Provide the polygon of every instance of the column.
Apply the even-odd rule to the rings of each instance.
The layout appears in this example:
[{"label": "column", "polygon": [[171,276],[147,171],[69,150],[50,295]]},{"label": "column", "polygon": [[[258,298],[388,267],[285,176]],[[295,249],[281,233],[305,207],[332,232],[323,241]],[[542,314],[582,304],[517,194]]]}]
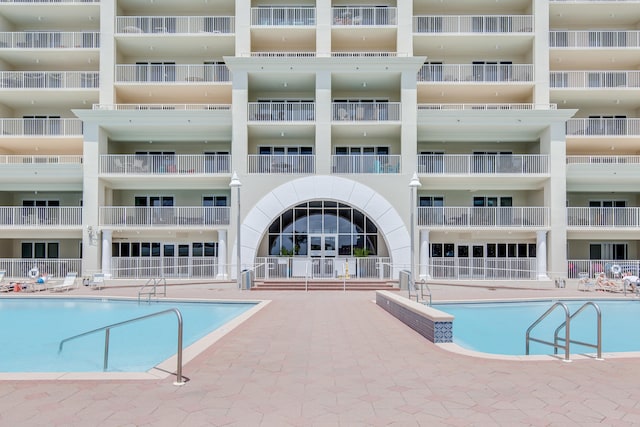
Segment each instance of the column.
[{"label": "column", "polygon": [[101,272],[107,274],[111,275],[112,244],[112,233],[113,231],[109,229],[104,229],[106,230],[102,230],[102,251]]},{"label": "column", "polygon": [[227,270],[227,230],[218,230],[218,255],[217,274],[216,279],[227,280],[228,276],[226,272]]},{"label": "column", "polygon": [[315,102],[316,114],[315,141],[316,174],[320,175],[327,175],[331,174],[332,145],[331,132],[332,99],[331,84],[331,73],[326,70],[321,70],[316,73],[316,98]]},{"label": "column", "polygon": [[541,230],[537,232],[536,252],[537,268],[538,276],[537,279],[540,280],[549,280],[547,273],[547,231]]},{"label": "column", "polygon": [[429,236],[429,230],[420,230],[420,236],[419,259],[419,277],[422,279],[431,279],[429,272],[429,256],[430,254],[429,249],[430,245]]}]

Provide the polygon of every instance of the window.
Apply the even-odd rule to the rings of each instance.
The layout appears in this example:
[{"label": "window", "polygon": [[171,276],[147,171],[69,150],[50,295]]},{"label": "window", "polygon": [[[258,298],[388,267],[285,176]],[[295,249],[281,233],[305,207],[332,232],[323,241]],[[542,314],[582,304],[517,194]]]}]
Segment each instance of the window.
[{"label": "window", "polygon": [[21,246],[21,250],[22,258],[26,258],[29,259],[33,258],[40,259],[55,259],[59,258],[59,243],[55,242],[22,242]]},{"label": "window", "polygon": [[420,196],[419,199],[419,206],[422,207],[440,207],[444,206],[444,200],[443,196]]},{"label": "window", "polygon": [[176,77],[175,66],[176,68],[176,63],[171,61],[165,62],[136,62],[136,81],[141,82],[151,81],[156,82],[166,82],[175,81]]},{"label": "window", "polygon": [[224,207],[228,206],[227,201],[227,196],[204,196],[202,202],[202,206],[217,207]]}]

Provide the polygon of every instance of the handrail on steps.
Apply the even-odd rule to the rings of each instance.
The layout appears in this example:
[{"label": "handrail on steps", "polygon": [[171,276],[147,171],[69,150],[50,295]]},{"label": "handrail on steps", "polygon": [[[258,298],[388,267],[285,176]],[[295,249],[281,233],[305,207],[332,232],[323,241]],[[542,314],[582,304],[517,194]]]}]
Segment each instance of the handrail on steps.
[{"label": "handrail on steps", "polygon": [[[530,351],[530,341],[538,342],[552,346],[557,352],[557,348],[564,348],[565,352],[565,357],[563,361],[570,362],[569,340],[570,334],[570,317],[569,310],[566,304],[562,302],[556,302],[532,324],[529,327],[526,332],[526,355],[529,355]],[[566,340],[564,346],[557,343],[546,341],[536,338],[530,337],[530,334],[533,329],[552,312],[558,307],[560,307],[565,311],[566,334]]]},{"label": "handrail on steps", "polygon": [[[569,318],[569,322],[576,316],[589,306],[591,306],[595,309],[597,317],[597,344],[588,343],[576,340],[569,340],[568,335],[564,338],[558,336],[560,331],[567,323],[566,321],[557,327],[554,334],[554,342],[563,341],[568,341],[569,343],[581,345],[588,347],[595,348],[597,352],[596,360],[602,360],[602,316],[600,308],[596,303],[589,301],[584,304],[573,314]],[[555,349],[557,355],[557,346]]]},{"label": "handrail on steps", "polygon": [[110,335],[110,330],[116,327],[122,326],[149,318],[167,314],[171,312],[175,313],[177,317],[178,323],[177,350],[177,357],[176,380],[173,385],[184,385],[182,373],[182,363],[183,321],[181,313],[176,307],[162,311],[116,323],[99,328],[66,338],[60,341],[58,353],[59,355],[62,351],[65,343],[82,337],[105,330],[105,343],[103,365],[103,370],[107,372],[108,366],[109,347]]},{"label": "handrail on steps", "polygon": [[[155,296],[157,295],[157,287],[160,282],[164,284],[163,292],[163,296],[167,296],[166,287],[167,289],[166,277],[162,277],[160,278],[151,278],[147,280],[147,281],[138,292],[138,303],[140,303],[141,295],[146,294],[149,302],[152,295]],[[152,289],[151,291],[143,292],[151,283]]]}]

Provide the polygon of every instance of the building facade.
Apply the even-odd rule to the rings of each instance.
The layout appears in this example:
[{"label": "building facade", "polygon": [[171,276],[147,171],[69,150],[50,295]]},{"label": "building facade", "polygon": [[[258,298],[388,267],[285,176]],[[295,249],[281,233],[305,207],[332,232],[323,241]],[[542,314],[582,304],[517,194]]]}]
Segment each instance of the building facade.
[{"label": "building facade", "polygon": [[258,278],[397,278],[400,270],[411,270],[420,278],[444,280],[544,280],[610,270],[613,265],[638,273],[640,218],[638,190],[640,154],[640,1],[496,0],[382,0],[378,1],[306,0],[283,3],[263,0],[0,0],[0,181],[0,266],[10,276],[24,276],[34,266],[51,274],[106,272],[115,278],[192,277],[234,280],[241,269],[254,269]]}]

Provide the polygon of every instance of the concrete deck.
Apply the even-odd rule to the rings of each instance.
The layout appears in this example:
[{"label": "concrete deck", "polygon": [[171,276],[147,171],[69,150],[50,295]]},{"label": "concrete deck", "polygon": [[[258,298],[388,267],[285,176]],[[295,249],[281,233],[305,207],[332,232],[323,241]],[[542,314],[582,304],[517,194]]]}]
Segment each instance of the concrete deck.
[{"label": "concrete deck", "polygon": [[[151,380],[37,380],[3,381],[0,390],[0,426],[331,426],[532,425],[537,426],[640,425],[640,358],[608,358],[603,361],[590,360],[526,362],[477,358],[450,352],[432,344],[375,305],[373,291],[263,292],[239,291],[229,284],[169,286],[168,297],[231,299],[245,298],[272,300],[268,305],[183,367],[189,381],[182,387],[173,386],[173,377]],[[433,286],[434,300],[545,297],[610,297],[610,294],[577,292],[573,283],[566,289],[529,289],[523,290]],[[76,288],[66,295],[137,296],[137,288],[106,288],[100,291]]]}]

